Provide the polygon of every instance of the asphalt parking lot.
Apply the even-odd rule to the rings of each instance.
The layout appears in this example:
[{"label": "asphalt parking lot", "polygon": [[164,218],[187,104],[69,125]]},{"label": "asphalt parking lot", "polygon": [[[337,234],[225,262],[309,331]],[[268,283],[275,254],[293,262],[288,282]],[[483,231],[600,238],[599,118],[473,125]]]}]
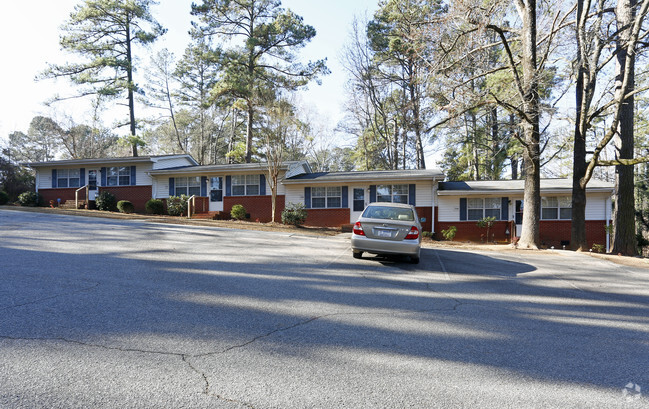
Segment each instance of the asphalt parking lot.
[{"label": "asphalt parking lot", "polygon": [[586,255],[560,251],[469,251],[435,247],[422,250],[421,264],[412,266],[406,259],[352,258],[348,239],[164,224],[0,210],[0,407],[23,408],[151,407],[222,408],[462,408],[649,407],[649,270],[618,265]]}]

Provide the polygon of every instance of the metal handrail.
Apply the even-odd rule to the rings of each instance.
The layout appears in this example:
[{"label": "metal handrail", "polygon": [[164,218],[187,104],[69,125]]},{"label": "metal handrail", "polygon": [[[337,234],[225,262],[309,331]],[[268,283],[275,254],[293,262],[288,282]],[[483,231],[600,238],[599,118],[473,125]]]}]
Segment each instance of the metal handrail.
[{"label": "metal handrail", "polygon": [[78,192],[83,189],[86,189],[86,205],[88,204],[89,198],[89,186],[88,184],[84,186],[79,188],[75,191],[75,209],[77,209],[79,208],[78,203]]},{"label": "metal handrail", "polygon": [[187,218],[190,219],[191,219],[192,209],[192,203],[194,208],[194,211],[196,207],[195,202],[196,195],[192,195],[188,200],[188,211]]}]

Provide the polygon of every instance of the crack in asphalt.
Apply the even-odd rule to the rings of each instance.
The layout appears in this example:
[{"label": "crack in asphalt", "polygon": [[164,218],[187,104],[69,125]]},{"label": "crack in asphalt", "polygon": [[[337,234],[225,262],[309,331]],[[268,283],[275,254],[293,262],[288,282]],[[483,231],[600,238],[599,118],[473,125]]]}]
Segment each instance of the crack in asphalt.
[{"label": "crack in asphalt", "polygon": [[90,291],[98,287],[101,283],[95,283],[92,286],[84,288],[69,292],[64,292],[49,296],[33,300],[28,301],[18,304],[7,306],[0,308],[0,311],[5,311],[5,310],[17,308],[42,302],[54,299],[63,296],[67,296],[77,294],[83,292]]}]

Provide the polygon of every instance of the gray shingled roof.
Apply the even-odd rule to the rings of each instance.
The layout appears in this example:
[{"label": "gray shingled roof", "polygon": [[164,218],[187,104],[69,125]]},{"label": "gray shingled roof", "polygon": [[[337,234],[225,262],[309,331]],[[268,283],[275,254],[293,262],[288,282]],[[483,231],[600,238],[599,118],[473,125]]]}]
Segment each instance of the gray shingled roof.
[{"label": "gray shingled roof", "polygon": [[[266,172],[268,170],[268,166],[266,162],[262,163],[226,164],[209,165],[189,166],[177,168],[170,168],[154,170],[149,172],[152,175],[158,175],[174,173],[176,174],[185,173],[197,174],[213,172],[236,171],[262,171]],[[287,161],[282,164],[281,169],[287,169],[296,164],[302,163],[302,161]]]},{"label": "gray shingled roof", "polygon": [[[449,191],[448,195],[452,192],[481,192],[486,193],[504,191],[524,191],[524,180],[499,180],[497,181],[470,181],[448,182],[440,182],[438,189],[439,193]],[[551,191],[572,190],[572,178],[563,178],[561,179],[541,179],[541,189]],[[592,191],[598,190],[603,191],[611,191],[615,188],[613,183],[600,180],[592,179],[587,186],[587,190]]]},{"label": "gray shingled roof", "polygon": [[186,157],[191,161],[197,163],[190,155],[182,154],[171,154],[167,155],[159,155],[141,156],[133,157],[135,156],[121,157],[101,158],[79,159],[55,160],[54,161],[38,162],[25,163],[24,165],[34,168],[35,167],[64,166],[68,165],[87,164],[113,163],[124,162],[148,162],[157,159],[179,157]]},{"label": "gray shingled roof", "polygon": [[296,184],[308,182],[320,182],[324,183],[328,182],[347,181],[351,182],[393,180],[422,180],[443,179],[444,175],[439,169],[428,169],[424,170],[395,170],[373,171],[326,172],[318,172],[305,174],[283,180],[283,184]]}]

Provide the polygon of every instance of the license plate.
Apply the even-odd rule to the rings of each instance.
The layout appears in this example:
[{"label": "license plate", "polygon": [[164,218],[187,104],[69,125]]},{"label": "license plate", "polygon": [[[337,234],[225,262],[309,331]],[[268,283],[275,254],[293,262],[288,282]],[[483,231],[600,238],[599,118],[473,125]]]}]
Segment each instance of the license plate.
[{"label": "license plate", "polygon": [[377,235],[378,237],[391,238],[392,236],[392,231],[388,230],[377,230]]}]

